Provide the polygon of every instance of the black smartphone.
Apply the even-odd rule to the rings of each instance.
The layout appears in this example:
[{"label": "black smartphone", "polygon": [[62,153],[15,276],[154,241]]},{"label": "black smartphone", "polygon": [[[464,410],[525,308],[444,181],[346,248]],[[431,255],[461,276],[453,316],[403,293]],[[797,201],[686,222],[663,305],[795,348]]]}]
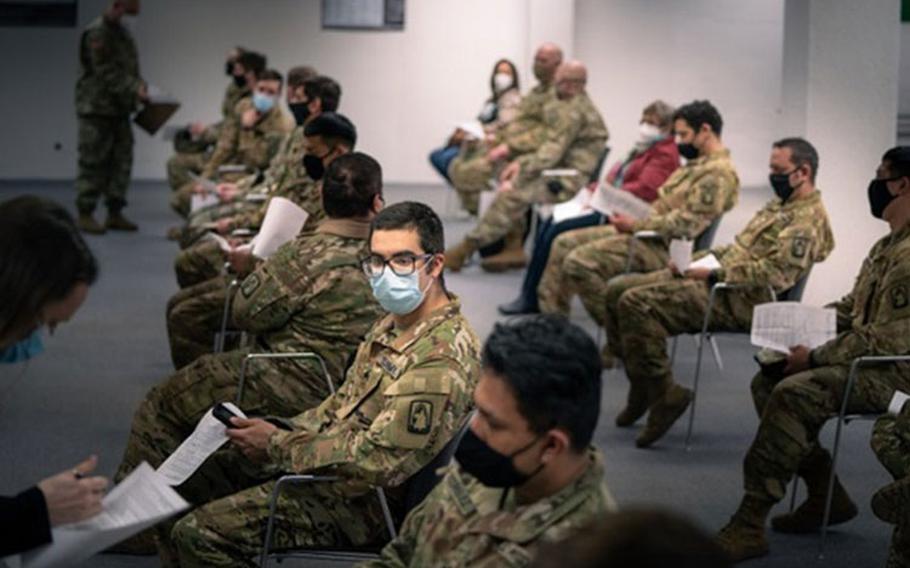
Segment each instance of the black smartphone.
[{"label": "black smartphone", "polygon": [[213,416],[221,422],[228,428],[235,428],[230,419],[234,417],[240,417],[222,403],[218,403],[213,409]]}]

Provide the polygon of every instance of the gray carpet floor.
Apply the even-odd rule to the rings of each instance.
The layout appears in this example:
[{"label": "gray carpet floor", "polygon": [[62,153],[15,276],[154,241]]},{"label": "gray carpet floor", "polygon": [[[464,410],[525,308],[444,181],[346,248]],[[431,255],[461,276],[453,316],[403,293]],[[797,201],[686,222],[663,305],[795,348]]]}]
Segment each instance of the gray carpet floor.
[{"label": "gray carpet floor", "polygon": [[[177,220],[167,207],[168,190],[163,182],[134,182],[127,213],[142,226],[138,234],[112,234],[88,239],[100,261],[101,275],[81,312],[46,342],[47,354],[23,365],[0,367],[0,494],[14,493],[95,453],[100,456],[100,472],[110,476],[120,459],[134,408],[145,392],[171,372],[163,312],[168,297],[177,290],[171,266],[177,246],[164,238],[165,230]],[[688,453],[684,448],[685,420],[681,420],[652,450],[634,448],[635,430],[614,428],[613,419],[624,401],[627,383],[622,371],[605,372],[602,419],[594,440],[607,456],[607,482],[620,505],[655,505],[683,512],[712,532],[724,524],[741,497],[741,462],[758,424],[747,386],[756,369],[746,335],[718,337],[725,365],[721,372],[709,357],[704,364],[694,447]],[[871,494],[889,479],[869,449],[870,423],[856,423],[847,427],[839,472],[861,511],[856,520],[832,530],[825,560],[817,561],[819,537],[771,535],[772,555],[743,565],[757,567],[867,567],[883,565],[890,534],[889,527],[874,518],[868,504]],[[462,298],[467,316],[482,339],[499,318],[495,305],[513,299],[521,279],[521,272],[491,275],[474,266],[446,277],[450,288]],[[427,202],[446,217],[447,243],[454,243],[472,224],[451,216],[442,186],[397,186],[387,188],[387,203],[410,199]],[[0,200],[29,192],[53,198],[71,206],[74,195],[71,182],[0,182]],[[746,189],[737,209],[724,219],[716,242],[727,242],[769,196],[760,189]],[[682,385],[691,383],[695,354],[693,340],[683,337],[676,357],[675,372]],[[100,556],[85,563],[84,567],[159,566],[158,559]],[[573,310],[573,321],[594,331],[579,304]],[[822,436],[829,442],[834,431],[831,423]]]}]

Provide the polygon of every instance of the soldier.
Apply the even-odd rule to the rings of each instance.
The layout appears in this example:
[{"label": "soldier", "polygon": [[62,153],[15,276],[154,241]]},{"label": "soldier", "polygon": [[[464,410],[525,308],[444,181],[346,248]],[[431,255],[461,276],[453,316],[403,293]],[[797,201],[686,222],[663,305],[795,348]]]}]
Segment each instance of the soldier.
[{"label": "soldier", "polygon": [[[879,489],[873,496],[871,501],[872,509],[876,516],[887,523],[895,525],[886,568],[905,568],[910,566],[910,526],[908,526],[910,507],[910,405],[902,404],[892,409],[894,398],[889,406],[889,414],[881,417],[876,421],[871,438],[871,445],[878,459],[896,480]],[[900,394],[896,393],[895,399],[901,403]],[[906,398],[901,401],[906,404]]]},{"label": "soldier", "polygon": [[[191,123],[186,130],[180,131],[175,139],[175,154],[167,161],[167,176],[170,187],[175,191],[191,181],[189,173],[200,174],[210,156],[209,149],[217,143],[222,125],[230,119],[237,104],[243,99],[251,96],[257,77],[266,69],[267,61],[264,55],[238,47],[229,54],[226,71],[231,80],[226,89],[221,108],[221,120],[217,123],[207,126],[199,122]],[[290,74],[288,80],[290,85]]]},{"label": "soldier", "polygon": [[[227,295],[227,284],[224,276],[215,276],[209,280],[180,291],[169,301],[167,313],[168,331],[174,365],[178,370],[212,350],[214,334],[219,328]],[[306,126],[304,142],[306,150],[305,156],[321,156],[323,164],[330,165],[336,158],[347,154],[353,149],[356,139],[356,131],[346,118],[335,113],[324,113]],[[258,262],[247,249],[237,249],[228,253],[228,259],[238,277],[246,276]],[[311,235],[313,231],[301,231],[301,235]],[[321,196],[318,188],[311,192]]]},{"label": "soldier", "polygon": [[[85,29],[80,38],[79,76],[76,85],[75,94],[78,123],[78,173],[76,183],[77,194],[78,226],[82,231],[93,234],[103,234],[106,230],[135,231],[137,227],[122,215],[131,174],[133,138],[129,116],[140,103],[148,100],[147,86],[139,74],[137,49],[132,35],[122,24],[123,15],[138,15],[140,7],[140,0],[111,0],[105,12]],[[103,196],[109,213],[103,226],[94,220],[93,213],[98,201]]]},{"label": "soldier", "polygon": [[[739,181],[735,168],[721,139],[723,120],[716,108],[709,101],[696,101],[678,108],[673,120],[679,148],[688,153],[687,163],[672,174],[658,190],[658,198],[649,217],[638,221],[621,214],[611,215],[611,225],[581,229],[556,237],[538,289],[538,302],[542,312],[568,314],[571,295],[578,293],[589,313],[599,325],[604,326],[604,286],[611,278],[624,272],[627,267],[633,272],[648,272],[666,267],[669,259],[668,244],[673,237],[693,240],[716,220],[736,204],[738,199]],[[661,238],[638,241],[631,235],[642,230],[655,231]],[[612,366],[606,353],[605,362],[607,367]],[[630,263],[628,256],[631,250],[633,256]]]},{"label": "soldier", "polygon": [[164,546],[173,545],[180,566],[254,566],[250,559],[261,547],[274,481],[268,481],[276,471],[338,475],[338,482],[297,486],[280,498],[277,506],[274,545],[279,548],[310,546],[346,547],[378,544],[386,533],[380,508],[371,486],[383,486],[394,510],[399,510],[405,482],[433,459],[455,435],[470,413],[478,368],[479,341],[460,311],[459,301],[446,291],[443,280],[443,227],[437,215],[424,204],[404,202],[387,208],[373,220],[369,256],[363,263],[376,298],[391,314],[376,324],[359,349],[342,387],[319,406],[290,420],[291,431],[280,430],[269,421],[233,419],[235,427],[228,431],[235,447],[213,457],[180,491],[192,502],[202,503],[214,495],[208,480],[240,477],[234,464],[240,459],[236,447],[243,451],[248,469],[259,463],[260,474],[234,484],[234,490],[249,488],[199,508],[177,522]]},{"label": "soldier", "polygon": [[601,375],[596,346],[583,331],[560,316],[531,316],[495,326],[483,350],[481,374],[474,396],[477,412],[456,453],[457,464],[450,465],[440,483],[418,507],[409,513],[398,536],[382,550],[380,559],[362,564],[361,568],[444,566],[496,567],[528,565],[542,542],[561,539],[615,506],[604,481],[603,454],[591,445],[601,400]]},{"label": "soldier", "polygon": [[[542,177],[543,170],[550,168],[576,169],[581,179],[587,179],[595,167],[609,135],[601,116],[585,92],[588,71],[578,60],[561,64],[556,73],[557,98],[547,104],[544,111],[546,124],[546,140],[535,152],[523,155],[509,163],[501,173],[495,200],[478,224],[461,243],[447,253],[447,267],[458,271],[475,251],[504,237],[517,226],[523,234],[523,219],[533,204],[563,201],[573,196],[578,188],[578,178],[571,181],[547,180]],[[507,251],[499,255],[493,270],[524,266],[524,254],[520,246],[508,245]]]},{"label": "soldier", "polygon": [[[257,77],[253,97],[242,99],[235,108],[233,118],[223,124],[216,146],[199,175],[203,178],[214,179],[220,175],[220,167],[227,165],[241,165],[254,172],[266,168],[278,149],[284,136],[292,130],[292,124],[277,103],[282,90],[283,76],[273,69],[267,69]],[[184,217],[189,213],[191,194],[199,189],[196,183],[188,183],[176,190],[171,197],[171,207]]]},{"label": "soldier", "polygon": [[[838,336],[813,350],[801,345],[791,348],[783,373],[759,372],[752,382],[753,399],[761,420],[756,435],[743,464],[745,494],[735,514],[718,535],[719,542],[735,561],[765,555],[769,551],[764,526],[771,507],[784,496],[787,484],[795,473],[807,483],[808,498],[795,512],[772,519],[772,527],[781,533],[813,532],[820,528],[831,466],[829,453],[819,445],[818,434],[825,422],[838,414],[851,363],[858,356],[910,354],[910,303],[907,290],[910,278],[910,147],[895,147],[884,154],[875,179],[869,183],[868,196],[873,216],[888,221],[892,232],[875,244],[864,262],[851,292],[830,306],[837,310]],[[884,413],[895,390],[910,392],[910,365],[901,364],[862,369],[846,407],[848,413]],[[843,523],[856,515],[857,509],[836,479],[836,483],[831,512],[831,524]]]}]

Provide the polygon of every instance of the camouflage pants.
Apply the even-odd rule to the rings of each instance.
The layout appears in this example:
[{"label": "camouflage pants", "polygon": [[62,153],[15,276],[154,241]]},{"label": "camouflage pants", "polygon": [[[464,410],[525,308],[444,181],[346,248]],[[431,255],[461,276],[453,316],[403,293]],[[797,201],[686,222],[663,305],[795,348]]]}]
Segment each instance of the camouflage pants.
[{"label": "camouflage pants", "polygon": [[78,116],[78,170],[76,182],[77,197],[76,201],[78,212],[83,213],[91,213],[95,208],[99,199],[103,197],[108,210],[116,212],[126,206],[126,195],[130,181],[133,157],[133,137],[129,115],[120,117]]},{"label": "camouflage pants", "polygon": [[179,152],[170,157],[167,162],[167,179],[172,191],[175,191],[191,182],[190,173],[198,175],[205,166],[209,156],[204,152],[187,153]]},{"label": "camouflage pants", "polygon": [[[785,495],[787,484],[797,470],[801,461],[819,446],[818,435],[826,421],[837,416],[840,409],[849,372],[849,365],[820,367],[795,374],[780,380],[770,378],[761,373],[757,374],[751,384],[753,399],[761,420],[756,436],[744,459],[744,483],[746,493],[767,501],[778,501]],[[895,389],[910,390],[910,378],[905,367],[872,367],[860,371],[847,405],[847,413],[880,413],[885,411]]]},{"label": "camouflage pants", "polygon": [[510,191],[497,192],[494,200],[479,222],[477,226],[467,234],[465,238],[475,242],[481,247],[489,245],[511,233],[524,233],[527,215],[533,205],[554,203],[572,196],[561,195],[558,197],[548,190],[545,180],[541,178],[521,183]]},{"label": "camouflage pants", "polygon": [[173,190],[170,199],[170,205],[173,211],[177,213],[182,217],[187,218],[190,214],[191,210],[192,196],[194,192],[195,182],[189,181]]},{"label": "camouflage pants", "polygon": [[566,287],[567,283],[563,271],[563,265],[568,255],[577,248],[587,243],[615,235],[617,231],[611,225],[590,227],[569,231],[559,235],[554,239],[546,265],[537,290],[539,308],[542,313],[557,313],[569,316],[570,302],[574,291],[569,291]]},{"label": "camouflage pants", "polygon": [[198,240],[192,245],[180,251],[175,258],[174,268],[178,285],[182,288],[190,287],[217,277],[223,273],[226,259],[224,252],[216,241],[207,238]]},{"label": "camouflage pants", "polygon": [[[203,415],[218,402],[233,402],[237,399],[239,377],[243,361],[250,350],[236,350],[230,352],[205,355],[150,390],[135,413],[123,459],[113,479],[120,481],[144,460],[156,469],[193,430]],[[294,416],[321,403],[329,394],[328,386],[317,364],[259,359],[248,363],[243,400],[238,405],[250,416]]]},{"label": "camouflage pants", "polygon": [[191,363],[200,357],[213,351],[214,337],[219,330],[222,322],[229,277],[216,277],[209,280],[178,291],[168,302],[167,313],[167,328],[172,360],[176,369],[180,369]]},{"label": "camouflage pants", "polygon": [[[910,473],[910,426],[902,418],[889,415],[881,416],[876,422],[871,437],[871,446],[880,462],[896,480],[906,478]],[[894,530],[887,564],[887,568],[905,568],[910,567],[910,526],[906,524],[898,524]],[[907,518],[907,513],[903,512],[902,517]]]},{"label": "camouflage pants", "polygon": [[[224,566],[258,566],[258,557],[264,541],[274,480],[264,481],[261,475],[246,475],[241,471],[251,469],[237,466],[237,452],[225,450],[216,453],[179,491],[190,503],[207,503],[179,519],[170,531],[169,537],[161,538],[159,543],[165,566],[195,567]],[[331,482],[284,486],[276,508],[276,516],[270,548],[278,550],[296,548],[349,548],[362,547],[379,548],[388,537],[378,500],[372,491],[353,490]],[[232,483],[234,494],[224,493],[223,487]]]}]

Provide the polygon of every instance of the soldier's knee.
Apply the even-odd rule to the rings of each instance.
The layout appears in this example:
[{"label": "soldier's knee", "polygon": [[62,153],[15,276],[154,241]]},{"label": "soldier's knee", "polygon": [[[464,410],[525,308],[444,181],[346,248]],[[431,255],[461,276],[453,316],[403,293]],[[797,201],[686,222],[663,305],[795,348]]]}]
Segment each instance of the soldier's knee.
[{"label": "soldier's knee", "polygon": [[196,552],[201,547],[198,545],[206,540],[206,535],[201,529],[195,513],[189,513],[175,523],[170,533],[170,537],[173,547],[177,550],[179,558],[184,562],[196,557]]}]

